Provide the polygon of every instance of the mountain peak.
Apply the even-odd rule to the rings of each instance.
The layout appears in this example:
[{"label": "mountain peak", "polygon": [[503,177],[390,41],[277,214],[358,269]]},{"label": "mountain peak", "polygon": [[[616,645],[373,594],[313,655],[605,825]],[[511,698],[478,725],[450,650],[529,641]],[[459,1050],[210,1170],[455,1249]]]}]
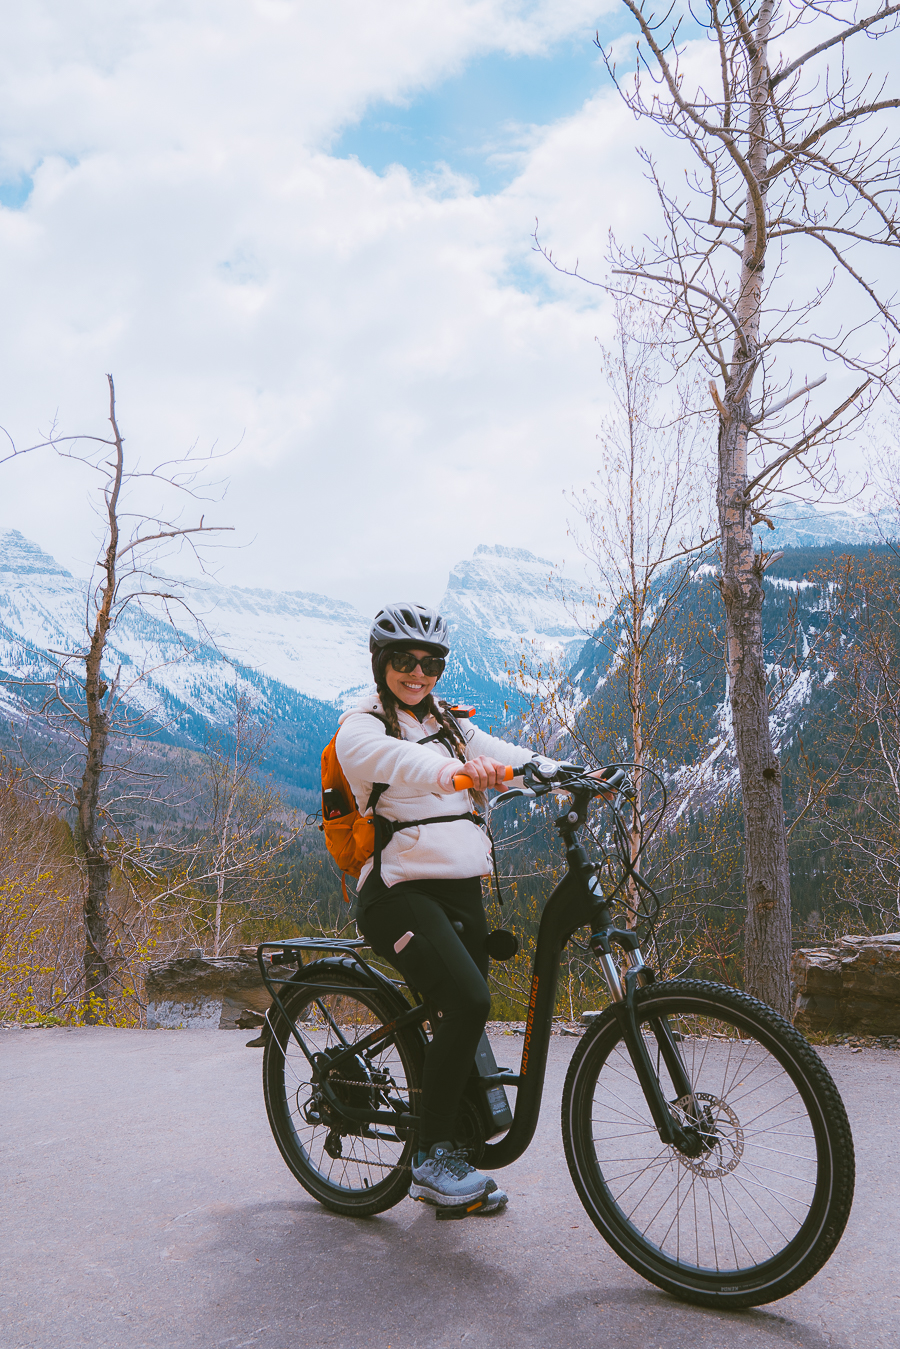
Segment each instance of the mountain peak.
[{"label": "mountain peak", "polygon": [[517,669],[524,654],[543,662],[551,658],[568,661],[586,639],[578,620],[581,597],[579,583],[556,572],[552,563],[524,549],[479,544],[472,557],[456,564],[450,571],[447,589],[441,603],[441,612],[450,624],[454,656],[475,678],[503,686],[508,680],[508,671]]},{"label": "mountain peak", "polygon": [[537,563],[543,566],[552,567],[552,563],[545,559],[538,557],[527,550],[499,545],[487,545],[481,544],[474,549],[474,556],[486,555],[513,561],[529,563]]},{"label": "mountain peak", "polygon": [[52,575],[69,578],[71,574],[59,565],[54,558],[43,552],[41,548],[18,531],[19,530],[0,530],[0,572],[15,573],[22,575]]}]

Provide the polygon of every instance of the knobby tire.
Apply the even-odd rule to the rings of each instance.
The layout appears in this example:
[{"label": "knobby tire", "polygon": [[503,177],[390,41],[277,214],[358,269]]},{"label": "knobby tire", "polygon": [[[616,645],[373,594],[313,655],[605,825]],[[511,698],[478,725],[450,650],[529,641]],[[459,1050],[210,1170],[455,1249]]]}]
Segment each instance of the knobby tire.
[{"label": "knobby tire", "polygon": [[[805,1038],[773,1010],[737,990],[710,983],[686,980],[648,986],[636,992],[636,1019],[670,1109],[683,1125],[700,1120],[704,1151],[692,1159],[660,1141],[612,1008],[584,1035],[568,1069],[562,1104],[562,1129],[568,1165],[579,1196],[597,1229],[620,1257],[648,1281],[682,1299],[701,1306],[748,1307],[782,1298],[807,1282],[827,1262],[842,1235],[852,1204],[855,1172],[853,1142],[846,1111],[829,1072]],[[671,1027],[691,1084],[692,1097],[677,1099],[659,1048],[660,1017]]]}]

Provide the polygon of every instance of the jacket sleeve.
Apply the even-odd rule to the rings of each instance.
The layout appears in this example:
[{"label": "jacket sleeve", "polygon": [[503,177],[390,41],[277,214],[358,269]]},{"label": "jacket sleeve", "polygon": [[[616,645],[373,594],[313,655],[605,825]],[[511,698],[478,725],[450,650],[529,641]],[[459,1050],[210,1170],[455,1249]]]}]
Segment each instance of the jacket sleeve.
[{"label": "jacket sleeve", "polygon": [[467,743],[467,757],[472,758],[483,755],[518,768],[529,762],[536,761],[543,767],[550,768],[557,766],[555,762],[529,749],[504,741],[481,730],[470,721],[463,728]]},{"label": "jacket sleeve", "polygon": [[365,713],[348,717],[340,727],[336,741],[337,756],[344,772],[351,781],[372,784],[379,782],[388,783],[395,795],[413,796],[440,791],[440,771],[449,764],[445,755],[413,741],[398,740],[388,735],[383,722]]}]

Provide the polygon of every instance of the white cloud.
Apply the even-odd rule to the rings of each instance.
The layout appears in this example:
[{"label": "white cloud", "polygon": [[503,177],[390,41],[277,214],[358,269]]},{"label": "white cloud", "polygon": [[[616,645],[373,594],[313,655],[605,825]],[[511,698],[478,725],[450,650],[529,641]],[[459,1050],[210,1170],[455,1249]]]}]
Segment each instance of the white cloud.
[{"label": "white cloud", "polygon": [[[232,520],[250,546],[224,564],[232,581],[330,591],[366,607],[385,594],[415,589],[437,597],[450,565],[480,541],[514,543],[559,555],[565,551],[563,488],[590,470],[598,390],[593,299],[551,277],[529,292],[503,278],[533,270],[529,234],[535,214],[569,215],[573,174],[585,177],[564,138],[537,144],[512,190],[483,198],[451,173],[422,183],[399,168],[380,178],[355,162],[327,155],[328,134],[376,98],[398,98],[451,70],[477,51],[533,52],[596,16],[595,4],[407,3],[379,9],[366,4],[113,4],[99,1],[89,8],[47,3],[20,10],[4,48],[0,109],[6,177],[32,172],[35,186],[25,211],[0,210],[0,284],[6,319],[0,339],[0,416],[22,443],[57,412],[64,430],[104,430],[106,369],[116,373],[121,421],[133,453],[171,452],[195,442],[234,445],[229,499],[217,518]],[[26,461],[4,471],[3,519],[73,564],[87,557],[86,520],[70,470]],[[603,246],[605,184],[598,178],[580,206],[596,248]],[[532,169],[552,148],[548,182]],[[588,113],[580,153],[586,154],[596,113]]]},{"label": "white cloud", "polygon": [[[485,52],[538,53],[563,36],[587,29],[615,0],[477,0],[303,3],[274,0],[94,0],[93,4],[34,0],[9,15],[0,60],[0,179],[33,174],[34,190],[25,210],[0,210],[0,421],[24,444],[58,412],[63,429],[103,432],[106,370],[116,373],[122,425],[133,453],[175,452],[194,443],[233,446],[230,494],[215,518],[236,524],[244,550],[225,557],[223,580],[330,593],[367,610],[386,596],[410,592],[437,599],[450,566],[480,542],[520,545],[559,558],[566,553],[564,488],[590,475],[602,393],[593,338],[606,323],[598,293],[558,277],[531,252],[530,232],[538,215],[544,238],[588,272],[601,269],[608,228],[635,238],[655,211],[634,159],[635,124],[613,94],[597,95],[578,115],[534,133],[512,186],[496,196],[481,196],[449,171],[424,181],[399,168],[381,176],[327,153],[334,133],[376,99],[403,100]],[[88,558],[91,521],[74,472],[44,459],[1,468],[0,526],[18,528],[80,572]]]}]

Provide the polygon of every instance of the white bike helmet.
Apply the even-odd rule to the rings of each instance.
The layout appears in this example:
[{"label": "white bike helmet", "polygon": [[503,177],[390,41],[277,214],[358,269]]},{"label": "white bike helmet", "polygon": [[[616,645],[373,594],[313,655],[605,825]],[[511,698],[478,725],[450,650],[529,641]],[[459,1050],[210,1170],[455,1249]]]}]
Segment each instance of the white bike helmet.
[{"label": "white bike helmet", "polygon": [[449,630],[446,622],[432,607],[406,602],[398,602],[387,605],[379,611],[370,630],[369,645],[372,654],[383,648],[401,643],[423,646],[442,656],[449,655]]}]

